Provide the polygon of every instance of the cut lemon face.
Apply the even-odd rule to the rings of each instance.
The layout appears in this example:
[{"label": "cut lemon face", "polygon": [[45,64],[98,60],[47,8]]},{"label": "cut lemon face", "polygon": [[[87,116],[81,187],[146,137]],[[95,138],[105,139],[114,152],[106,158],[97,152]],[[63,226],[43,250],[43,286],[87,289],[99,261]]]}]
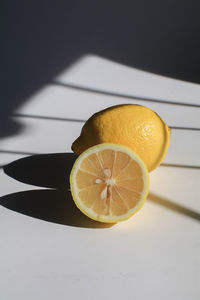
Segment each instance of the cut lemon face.
[{"label": "cut lemon face", "polygon": [[84,214],[93,219],[102,222],[114,223],[128,219],[131,216],[142,207],[148,193],[149,181],[148,171],[144,163],[135,152],[124,146],[116,144],[103,143],[90,148],[83,152],[76,160],[70,175],[70,183],[71,191],[74,201],[77,206]]}]

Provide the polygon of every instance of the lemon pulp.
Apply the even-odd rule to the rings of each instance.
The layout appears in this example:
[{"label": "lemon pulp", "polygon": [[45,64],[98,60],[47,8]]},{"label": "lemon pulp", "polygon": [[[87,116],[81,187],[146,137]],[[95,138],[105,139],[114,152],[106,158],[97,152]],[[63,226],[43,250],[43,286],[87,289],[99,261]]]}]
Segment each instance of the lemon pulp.
[{"label": "lemon pulp", "polygon": [[79,156],[74,165],[70,175],[70,183],[72,195],[76,205],[84,214],[93,219],[103,222],[118,222],[127,219],[142,207],[147,196],[149,184],[149,180],[147,168],[137,154],[127,147],[117,144],[103,143],[88,149]]}]

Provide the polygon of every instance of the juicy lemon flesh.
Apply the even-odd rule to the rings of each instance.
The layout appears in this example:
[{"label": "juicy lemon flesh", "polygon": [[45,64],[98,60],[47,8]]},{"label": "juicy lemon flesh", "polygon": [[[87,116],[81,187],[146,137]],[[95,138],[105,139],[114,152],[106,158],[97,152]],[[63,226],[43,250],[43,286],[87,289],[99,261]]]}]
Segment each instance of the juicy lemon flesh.
[{"label": "juicy lemon flesh", "polygon": [[72,145],[72,150],[78,155],[90,147],[102,143],[109,143],[120,144],[128,147],[135,151],[145,163],[149,172],[156,168],[162,161],[167,151],[170,141],[170,131],[168,127],[165,123],[155,112],[148,108],[140,105],[128,104],[123,105],[119,105],[107,108],[95,114],[87,120],[82,129],[80,136],[76,139]]},{"label": "juicy lemon flesh", "polygon": [[104,143],[90,148],[81,154],[76,161],[70,175],[70,183],[72,195],[76,205],[81,211],[89,217],[97,221],[115,223],[127,219],[142,207],[147,196],[149,183],[147,169],[145,165],[138,156],[138,155],[128,148],[120,145]]}]

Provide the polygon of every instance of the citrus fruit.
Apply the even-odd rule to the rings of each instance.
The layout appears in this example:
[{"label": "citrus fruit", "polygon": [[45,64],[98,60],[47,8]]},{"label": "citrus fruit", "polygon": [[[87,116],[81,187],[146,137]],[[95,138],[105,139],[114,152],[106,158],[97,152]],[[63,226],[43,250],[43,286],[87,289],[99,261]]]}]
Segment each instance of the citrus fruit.
[{"label": "citrus fruit", "polygon": [[72,196],[77,207],[85,214],[89,217],[95,220],[107,223],[115,223],[127,219],[142,207],[148,192],[149,182],[147,168],[137,154],[127,147],[117,144],[104,143],[92,147],[83,152],[76,160],[70,175],[70,184]]},{"label": "citrus fruit", "polygon": [[170,131],[168,127],[165,123],[155,112],[148,108],[143,106],[132,104],[124,104],[126,105],[121,105],[110,107],[95,114],[87,120],[82,129],[80,136],[76,139],[72,145],[72,150],[78,155],[90,147],[102,143],[112,143],[124,145],[135,151],[146,164],[148,171],[151,171],[157,167],[162,161],[167,151],[170,140]]}]

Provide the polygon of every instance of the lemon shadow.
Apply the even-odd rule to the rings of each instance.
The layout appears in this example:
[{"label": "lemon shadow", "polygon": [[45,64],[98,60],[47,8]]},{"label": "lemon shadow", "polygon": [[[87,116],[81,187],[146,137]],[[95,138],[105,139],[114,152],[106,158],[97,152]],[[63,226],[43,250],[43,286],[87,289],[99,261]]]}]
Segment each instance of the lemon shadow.
[{"label": "lemon shadow", "polygon": [[76,227],[93,228],[107,228],[112,226],[115,224],[111,224],[94,221],[83,214],[75,205],[70,192],[69,177],[72,167],[77,157],[74,153],[55,153],[51,154],[42,154],[29,156],[15,161],[3,167],[5,174],[21,182],[32,185],[48,188],[52,188],[54,189],[37,190],[33,190],[15,193],[4,196],[0,198],[0,205],[17,212],[29,216],[50,222]]},{"label": "lemon shadow", "polygon": [[77,157],[74,153],[54,153],[52,154],[43,154],[33,155],[23,158],[14,161],[7,165],[3,168],[5,173],[9,176],[21,182],[32,185],[37,186],[49,188],[64,189],[69,188],[69,176],[73,165]]},{"label": "lemon shadow", "polygon": [[62,191],[46,189],[44,190],[34,190],[19,192],[7,195],[0,198],[0,205],[6,208],[19,213],[42,220],[54,223],[76,227],[89,228],[108,228],[113,226],[115,224],[110,224],[98,222],[91,219],[84,215],[75,205],[71,195],[70,191]]},{"label": "lemon shadow", "polygon": [[[15,161],[3,167],[4,172],[9,176],[21,182],[32,185],[48,188],[52,188],[57,190],[52,190],[48,189],[44,190],[34,190],[16,193],[4,196],[0,198],[0,205],[17,212],[40,219],[51,222],[70,226],[90,228],[107,228],[113,226],[114,224],[101,223],[90,219],[81,212],[75,205],[69,190],[69,176],[73,165],[77,157],[74,153],[54,153],[52,154],[42,154],[29,156]],[[181,214],[199,221],[200,219],[200,214],[188,208],[152,193],[148,194],[148,201],[160,205],[177,213]]]}]

